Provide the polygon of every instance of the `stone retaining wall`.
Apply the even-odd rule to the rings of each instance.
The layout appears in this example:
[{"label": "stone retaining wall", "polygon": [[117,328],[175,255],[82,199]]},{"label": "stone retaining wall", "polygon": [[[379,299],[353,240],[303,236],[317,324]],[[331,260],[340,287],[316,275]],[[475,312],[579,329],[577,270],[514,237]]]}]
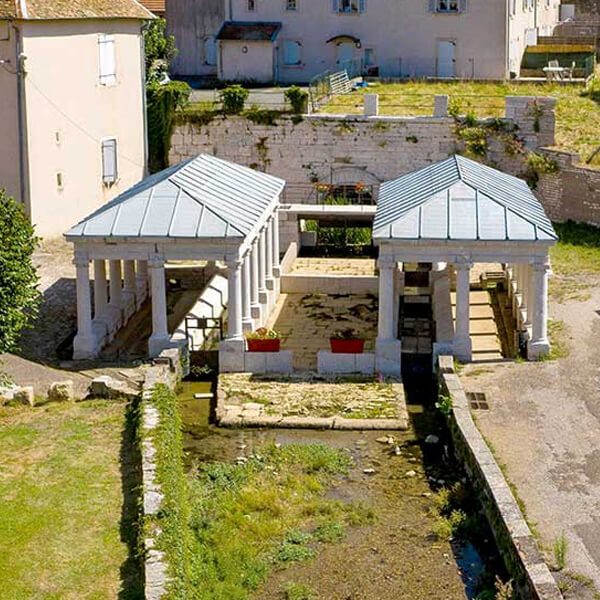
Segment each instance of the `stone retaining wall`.
[{"label": "stone retaining wall", "polygon": [[[158,384],[164,384],[174,389],[181,378],[183,361],[179,348],[164,350],[153,365],[147,369],[143,386],[139,422],[139,433],[142,468],[142,519],[159,514],[163,497],[162,490],[156,480],[156,449],[152,441],[152,432],[159,426],[159,412],[152,402],[153,389]],[[164,553],[156,549],[156,537],[159,531],[146,530],[142,542],[144,561],[144,591],[146,600],[159,600],[165,596],[168,581],[167,568]]]},{"label": "stone retaining wall", "polygon": [[559,600],[563,597],[538,548],[530,529],[523,516],[506,480],[491,451],[472,418],[467,398],[458,376],[454,370],[452,356],[441,356],[438,361],[439,374],[442,392],[452,398],[452,409],[449,419],[450,428],[457,456],[465,468],[482,504],[516,591],[522,600]]},{"label": "stone retaining wall", "polygon": [[559,168],[558,172],[554,174],[545,174],[540,177],[536,194],[546,209],[550,218],[554,221],[562,222],[569,220],[586,223],[600,227],[600,170],[587,167],[579,163],[579,156],[575,153],[563,152],[545,148],[541,151],[556,162]]},{"label": "stone retaining wall", "polygon": [[[337,115],[305,115],[301,121],[286,115],[278,116],[274,125],[256,123],[245,117],[216,117],[206,125],[188,122],[175,126],[171,140],[170,163],[175,164],[204,152],[281,177],[289,184],[286,189],[284,202],[315,203],[314,193],[310,200],[306,195],[314,192],[314,183],[353,184],[360,182],[377,187],[379,183],[446,158],[461,148],[456,135],[454,119],[447,116],[413,117]],[[530,149],[554,144],[555,126],[554,98],[506,97],[505,118],[518,127],[518,134]],[[491,147],[488,160],[506,170],[523,169],[523,161],[508,157],[501,142]]]}]

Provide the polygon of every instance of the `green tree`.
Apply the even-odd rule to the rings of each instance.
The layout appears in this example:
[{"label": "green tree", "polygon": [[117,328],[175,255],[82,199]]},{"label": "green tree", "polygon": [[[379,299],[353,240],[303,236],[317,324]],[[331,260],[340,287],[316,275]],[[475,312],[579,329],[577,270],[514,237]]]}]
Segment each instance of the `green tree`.
[{"label": "green tree", "polygon": [[145,62],[146,78],[148,83],[160,81],[167,72],[171,61],[177,54],[174,36],[166,34],[166,20],[161,18],[150,21],[144,31]]},{"label": "green tree", "polygon": [[0,189],[0,258],[0,353],[17,350],[20,332],[31,323],[37,314],[41,294],[37,288],[38,277],[32,261],[32,256],[38,242],[33,228],[23,210],[22,206]]}]

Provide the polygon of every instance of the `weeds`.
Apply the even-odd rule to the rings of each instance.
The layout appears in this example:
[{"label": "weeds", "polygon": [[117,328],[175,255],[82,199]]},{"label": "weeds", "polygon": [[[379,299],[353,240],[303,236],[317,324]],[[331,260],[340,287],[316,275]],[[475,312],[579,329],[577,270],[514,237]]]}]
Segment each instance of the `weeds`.
[{"label": "weeds", "polygon": [[283,586],[282,592],[284,600],[314,600],[316,596],[313,590],[309,585],[289,582]]},{"label": "weeds", "polygon": [[568,542],[563,532],[560,536],[555,539],[553,546],[553,550],[554,558],[557,569],[561,571],[566,568],[566,560],[568,548]]}]

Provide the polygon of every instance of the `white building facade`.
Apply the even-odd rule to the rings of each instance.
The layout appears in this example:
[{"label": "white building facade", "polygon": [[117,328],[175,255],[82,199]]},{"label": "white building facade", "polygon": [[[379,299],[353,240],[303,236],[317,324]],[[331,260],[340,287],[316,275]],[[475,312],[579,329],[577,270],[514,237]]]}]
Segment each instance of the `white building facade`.
[{"label": "white building facade", "polygon": [[[403,2],[388,0],[232,0],[224,5],[225,24],[239,26],[239,37],[224,39],[215,31],[214,39],[204,31],[203,47],[210,53],[204,62],[213,64],[219,79],[255,81],[262,84],[274,80],[282,83],[307,82],[319,73],[345,68],[380,77],[429,77],[474,79],[505,79],[518,76],[523,53],[527,45],[536,45],[538,35],[550,35],[559,18],[559,0],[410,0]],[[272,53],[265,49],[265,39],[256,35],[255,28],[265,24],[278,25],[280,30],[271,43]],[[170,27],[176,39],[185,39],[190,25],[184,27]],[[237,76],[241,65],[250,64],[257,67],[260,62],[261,69],[243,70],[244,77]],[[185,57],[186,49],[184,44],[180,49]],[[189,12],[203,9],[190,7]]]}]

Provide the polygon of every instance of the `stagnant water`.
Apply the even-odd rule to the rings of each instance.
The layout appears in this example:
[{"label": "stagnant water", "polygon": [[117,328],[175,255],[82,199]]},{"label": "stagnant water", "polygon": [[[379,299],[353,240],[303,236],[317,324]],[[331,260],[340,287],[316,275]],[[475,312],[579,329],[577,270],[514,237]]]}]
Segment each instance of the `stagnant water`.
[{"label": "stagnant water", "polygon": [[[263,587],[252,596],[256,599],[273,600],[280,599],[282,586],[289,581],[305,583],[316,592],[318,598],[335,599],[395,600],[400,598],[452,600],[476,597],[479,581],[483,573],[504,575],[491,533],[481,516],[471,538],[450,543],[438,540],[431,532],[436,520],[431,516],[432,492],[442,486],[465,478],[450,456],[443,424],[432,407],[420,403],[420,399],[430,397],[429,380],[418,380],[406,389],[413,428],[407,432],[393,432],[394,444],[383,444],[375,440],[382,437],[382,432],[359,432],[292,430],[233,430],[217,428],[209,424],[210,401],[193,399],[194,393],[210,391],[210,383],[184,383],[179,397],[184,423],[184,439],[187,469],[192,472],[197,464],[207,461],[232,461],[241,456],[248,456],[265,443],[325,443],[333,447],[348,449],[356,464],[347,477],[341,478],[328,493],[331,497],[345,501],[363,501],[373,508],[377,516],[375,524],[350,529],[345,540],[325,547],[314,560],[294,564],[284,570],[274,572]],[[477,516],[479,506],[471,495],[463,509],[471,516]],[[441,438],[438,444],[426,444],[424,440],[431,433]]]}]

